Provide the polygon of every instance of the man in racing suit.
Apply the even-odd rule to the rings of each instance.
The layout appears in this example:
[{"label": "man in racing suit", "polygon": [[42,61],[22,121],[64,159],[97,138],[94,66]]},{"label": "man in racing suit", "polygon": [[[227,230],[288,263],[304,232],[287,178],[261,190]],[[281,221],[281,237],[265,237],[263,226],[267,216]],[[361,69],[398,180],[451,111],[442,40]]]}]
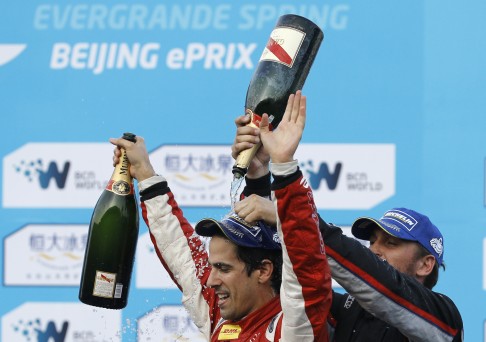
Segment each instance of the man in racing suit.
[{"label": "man in racing suit", "polygon": [[[387,221],[364,218],[357,220],[353,226],[353,233],[360,238],[372,240],[370,250],[356,240],[345,236],[340,228],[328,224],[319,217],[321,230],[326,248],[326,252],[333,277],[348,293],[342,294],[333,291],[333,302],[329,319],[330,325],[331,341],[346,341],[373,342],[384,341],[422,341],[426,342],[447,341],[463,341],[463,323],[459,312],[452,300],[442,294],[431,291],[436,281],[427,281],[433,267],[438,273],[438,266],[443,262],[442,237],[439,233],[440,246],[435,250],[428,244],[425,253],[415,260],[412,251],[422,249],[419,245],[426,238],[398,238],[389,233],[390,228],[383,224]],[[249,168],[246,178],[246,186],[242,194],[242,200],[235,205],[235,212],[247,221],[264,220],[272,225],[275,221],[275,216],[269,205],[268,201],[270,178],[268,171],[268,155],[264,149],[260,149]],[[259,142],[259,130],[245,125],[249,122],[249,117],[241,116],[236,119],[237,133],[232,149],[233,158],[244,150]],[[401,254],[399,259],[393,256],[395,250],[407,248],[410,253]],[[410,215],[421,215],[415,212],[404,209]],[[360,230],[365,222],[365,230]],[[396,209],[384,214],[394,213]]]},{"label": "man in racing suit", "polygon": [[[262,118],[262,130],[267,129],[264,140],[273,162],[272,172],[275,179],[272,185],[272,195],[277,218],[278,245],[282,252],[282,284],[279,295],[270,285],[272,267],[278,267],[266,259],[261,261],[258,267],[249,274],[243,273],[243,262],[236,257],[236,251],[240,246],[276,249],[276,242],[270,240],[267,228],[257,224],[253,226],[240,222],[234,215],[219,221],[206,219],[196,224],[196,231],[204,235],[213,236],[209,248],[209,258],[200,240],[178,206],[164,178],[155,174],[142,138],[138,136],[136,144],[119,138],[109,140],[118,147],[115,151],[114,164],[118,161],[120,147],[125,149],[130,162],[130,174],[139,181],[142,213],[158,256],[174,281],[183,292],[183,303],[197,327],[210,341],[328,341],[327,320],[331,303],[331,278],[311,189],[303,178],[293,157],[303,130],[305,119],[305,99],[300,93],[295,96],[291,95],[284,117],[287,121],[277,133],[268,131],[268,116]],[[228,281],[228,276],[241,269],[236,278],[255,291],[247,291],[238,283]],[[285,140],[288,150],[279,149]],[[214,233],[218,228],[222,231],[219,235]]]}]

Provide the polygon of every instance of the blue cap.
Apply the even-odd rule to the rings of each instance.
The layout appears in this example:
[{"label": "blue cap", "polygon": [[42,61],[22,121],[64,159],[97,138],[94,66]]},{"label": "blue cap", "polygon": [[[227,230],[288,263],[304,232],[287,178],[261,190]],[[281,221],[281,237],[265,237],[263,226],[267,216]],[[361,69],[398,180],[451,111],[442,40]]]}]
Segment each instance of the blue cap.
[{"label": "blue cap", "polygon": [[210,218],[204,219],[198,222],[195,227],[196,233],[201,236],[212,236],[216,234],[219,229],[228,239],[237,245],[245,247],[258,248],[274,250],[281,250],[281,244],[276,229],[268,225],[262,221],[258,221],[256,225],[252,225],[244,220],[234,213],[232,212],[219,221]]},{"label": "blue cap", "polygon": [[402,208],[395,208],[388,211],[378,220],[367,217],[358,218],[352,225],[352,234],[359,239],[369,240],[373,228],[379,227],[389,234],[398,238],[417,242],[432,254],[436,259],[439,265],[442,265],[444,248],[443,241],[443,237],[438,228],[432,223],[428,217],[410,209]]}]

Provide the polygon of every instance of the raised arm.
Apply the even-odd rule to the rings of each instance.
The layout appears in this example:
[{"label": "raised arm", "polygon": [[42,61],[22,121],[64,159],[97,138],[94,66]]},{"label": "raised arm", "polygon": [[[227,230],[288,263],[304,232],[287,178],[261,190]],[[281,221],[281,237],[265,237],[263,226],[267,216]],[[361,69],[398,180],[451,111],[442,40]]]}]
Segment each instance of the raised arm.
[{"label": "raised arm", "polygon": [[193,228],[185,218],[172,193],[164,177],[156,174],[149,159],[143,138],[137,136],[136,143],[121,139],[110,139],[111,143],[117,146],[114,153],[114,163],[117,163],[120,155],[119,148],[124,148],[131,165],[129,171],[133,177],[137,179],[140,192],[141,205],[143,218],[149,228],[150,236],[158,257],[172,279],[183,293],[182,301],[199,330],[209,339],[210,333],[217,320],[213,318],[217,313],[218,309],[215,300],[214,291],[207,288],[206,284],[211,268],[207,262],[207,255],[201,241],[194,232]]},{"label": "raised arm", "polygon": [[300,141],[305,126],[306,112],[306,98],[298,92],[289,98],[288,105],[282,120],[275,131],[270,131],[268,125],[268,115],[263,115],[260,130],[262,142],[271,157],[271,169],[274,179],[272,186],[272,197],[277,213],[277,228],[279,236],[282,242],[283,260],[281,298],[283,313],[282,335],[285,341],[328,341],[327,324],[327,318],[331,304],[331,276],[326,257],[323,240],[319,230],[316,210],[311,189],[298,169],[294,155]]}]

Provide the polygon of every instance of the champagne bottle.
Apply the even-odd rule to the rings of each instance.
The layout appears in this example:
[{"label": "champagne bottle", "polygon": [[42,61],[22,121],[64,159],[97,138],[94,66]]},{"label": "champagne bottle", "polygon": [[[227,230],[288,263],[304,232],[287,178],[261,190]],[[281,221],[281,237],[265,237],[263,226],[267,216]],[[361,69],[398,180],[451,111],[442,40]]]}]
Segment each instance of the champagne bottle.
[{"label": "champagne bottle", "polygon": [[[79,300],[86,304],[111,309],[121,309],[126,307],[139,230],[139,217],[137,201],[134,193],[133,180],[129,172],[130,165],[125,150],[121,149],[121,155],[120,162],[116,165],[110,180],[98,200],[93,212],[90,223],[79,293]],[[135,134],[125,133],[122,138],[135,142]]]},{"label": "champagne bottle", "polygon": [[[245,113],[251,117],[250,126],[259,127],[262,115],[266,113],[271,117],[271,130],[277,127],[284,114],[289,96],[302,88],[312,65],[324,36],[322,30],[311,21],[298,15],[288,14],[280,17],[271,33],[249,85],[246,96],[245,107]],[[237,158],[232,171],[235,178],[242,178],[246,173],[250,162],[261,145],[257,145],[252,148],[241,152]]]}]

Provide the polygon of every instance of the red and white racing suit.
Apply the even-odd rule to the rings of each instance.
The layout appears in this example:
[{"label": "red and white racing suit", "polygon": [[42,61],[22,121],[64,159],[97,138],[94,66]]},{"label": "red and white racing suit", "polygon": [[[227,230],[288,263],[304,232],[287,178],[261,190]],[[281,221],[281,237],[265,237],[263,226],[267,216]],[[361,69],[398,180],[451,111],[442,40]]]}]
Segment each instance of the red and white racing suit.
[{"label": "red and white racing suit", "polygon": [[231,337],[231,341],[287,341],[291,342],[314,341],[328,341],[327,318],[331,304],[331,278],[311,189],[298,171],[290,175],[277,177],[272,186],[272,196],[278,212],[278,234],[282,243],[283,263],[280,297],[276,297],[265,306],[236,322],[225,321],[221,318],[214,290],[206,285],[211,269],[204,246],[192,227],[185,218],[163,176],[154,176],[139,183],[143,218],[149,228],[151,238],[159,258],[166,269],[183,294],[182,302],[199,330],[211,341],[228,340],[220,338],[221,329],[227,329],[233,325],[239,327]]}]

